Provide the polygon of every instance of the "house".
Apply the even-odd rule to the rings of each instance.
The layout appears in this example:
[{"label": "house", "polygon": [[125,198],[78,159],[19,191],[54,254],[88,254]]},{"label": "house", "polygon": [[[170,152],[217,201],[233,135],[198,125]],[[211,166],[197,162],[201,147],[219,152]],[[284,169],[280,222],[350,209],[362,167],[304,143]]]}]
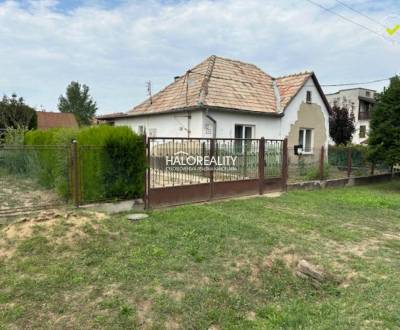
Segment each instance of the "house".
[{"label": "house", "polygon": [[45,130],[52,128],[78,128],[79,126],[74,114],[72,113],[63,113],[53,112],[37,111],[37,129]]},{"label": "house", "polygon": [[356,130],[351,143],[358,144],[364,143],[367,141],[370,124],[370,119],[371,111],[375,103],[377,94],[375,90],[360,88],[355,88],[349,89],[340,90],[336,93],[328,94],[326,96],[331,106],[345,107],[354,114]]},{"label": "house", "polygon": [[328,145],[329,131],[329,104],[313,72],[300,73],[277,78],[270,76],[254,65],[220,57],[211,56],[181,76],[177,76],[172,83],[128,112],[101,116],[97,119],[115,125],[127,125],[140,134],[145,133],[149,136],[166,137],[239,138],[251,138],[282,139],[287,137],[289,149],[298,144],[303,145],[305,153],[312,153],[313,149]]}]

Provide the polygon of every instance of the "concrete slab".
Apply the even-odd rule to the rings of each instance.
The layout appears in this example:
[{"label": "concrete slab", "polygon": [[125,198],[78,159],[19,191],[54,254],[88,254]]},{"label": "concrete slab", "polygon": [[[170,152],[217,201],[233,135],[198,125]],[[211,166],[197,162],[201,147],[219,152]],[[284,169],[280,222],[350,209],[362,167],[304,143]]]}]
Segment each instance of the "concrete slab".
[{"label": "concrete slab", "polygon": [[127,217],[128,220],[134,221],[138,221],[148,218],[148,215],[143,213],[135,213],[133,214],[129,214]]},{"label": "concrete slab", "polygon": [[138,204],[137,201],[133,200],[126,200],[128,201],[123,201],[112,203],[99,203],[86,205],[79,207],[82,208],[87,209],[93,211],[102,212],[110,214],[120,213],[124,212],[135,211],[143,211],[144,209],[144,204]]}]

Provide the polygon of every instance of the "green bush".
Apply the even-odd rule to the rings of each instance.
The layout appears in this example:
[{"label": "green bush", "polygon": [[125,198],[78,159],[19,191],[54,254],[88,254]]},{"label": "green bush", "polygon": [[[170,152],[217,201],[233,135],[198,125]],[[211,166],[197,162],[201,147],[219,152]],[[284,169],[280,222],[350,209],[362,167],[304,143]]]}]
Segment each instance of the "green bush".
[{"label": "green bush", "polygon": [[69,197],[69,192],[70,164],[69,160],[70,154],[69,145],[76,135],[78,131],[74,129],[52,129],[44,131],[38,130],[26,132],[24,141],[26,148],[25,153],[28,158],[28,168],[29,176],[36,179],[41,185],[47,188],[55,188],[60,195],[65,198]]},{"label": "green bush", "polygon": [[106,125],[87,127],[79,130],[73,129],[56,129],[45,131],[31,131],[25,134],[25,144],[29,146],[45,146],[36,150],[32,158],[30,167],[36,171],[35,176],[44,187],[55,187],[62,196],[69,196],[69,182],[70,168],[69,147],[74,139],[78,141],[78,150],[81,196],[84,202],[121,198],[129,198],[142,197],[144,190],[144,172],[146,167],[145,148],[142,137],[136,135],[129,127],[114,127]]},{"label": "green bush", "polygon": [[127,134],[123,131],[120,131],[106,141],[104,157],[105,157],[104,166],[104,184],[107,198],[115,197],[126,198],[143,196],[144,192],[144,177],[146,160],[145,151],[145,146],[142,137],[132,134]]}]

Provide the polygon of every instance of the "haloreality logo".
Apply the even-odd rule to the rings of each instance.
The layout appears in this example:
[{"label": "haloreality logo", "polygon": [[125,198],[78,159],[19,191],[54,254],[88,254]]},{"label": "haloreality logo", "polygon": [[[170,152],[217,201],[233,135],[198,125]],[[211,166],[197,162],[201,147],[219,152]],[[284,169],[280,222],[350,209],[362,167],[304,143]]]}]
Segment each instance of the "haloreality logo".
[{"label": "haloreality logo", "polygon": [[165,157],[166,170],[189,170],[193,171],[197,170],[208,171],[218,168],[220,170],[237,170],[236,165],[237,160],[237,156],[226,155],[220,156],[204,155],[191,155],[188,153],[183,151],[179,151],[173,155]]}]

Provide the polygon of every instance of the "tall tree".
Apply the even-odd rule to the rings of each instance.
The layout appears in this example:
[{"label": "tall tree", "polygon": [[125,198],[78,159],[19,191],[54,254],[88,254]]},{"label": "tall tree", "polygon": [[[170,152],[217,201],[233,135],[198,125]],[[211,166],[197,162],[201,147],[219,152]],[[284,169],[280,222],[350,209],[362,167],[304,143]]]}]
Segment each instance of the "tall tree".
[{"label": "tall tree", "polygon": [[371,118],[369,139],[368,141],[370,148],[370,159],[374,161],[382,161],[389,165],[393,165],[400,162],[400,76],[396,76],[391,79],[389,87],[380,94],[373,110]]},{"label": "tall tree", "polygon": [[350,142],[355,131],[354,118],[354,114],[349,112],[348,109],[343,107],[341,108],[335,105],[332,109],[329,121],[330,127],[329,126],[330,135],[336,145],[342,144],[346,145]]},{"label": "tall tree", "polygon": [[0,102],[0,128],[3,129],[11,128],[30,129],[35,129],[37,126],[37,115],[35,109],[27,105],[22,97],[18,97],[15,93],[9,98],[5,94]]},{"label": "tall tree", "polygon": [[78,82],[72,81],[67,87],[66,91],[66,95],[61,95],[59,98],[58,108],[60,112],[64,112],[74,113],[80,125],[90,125],[95,114],[97,110],[97,106],[95,100],[94,102],[89,93],[89,87],[84,84],[82,85]]}]

